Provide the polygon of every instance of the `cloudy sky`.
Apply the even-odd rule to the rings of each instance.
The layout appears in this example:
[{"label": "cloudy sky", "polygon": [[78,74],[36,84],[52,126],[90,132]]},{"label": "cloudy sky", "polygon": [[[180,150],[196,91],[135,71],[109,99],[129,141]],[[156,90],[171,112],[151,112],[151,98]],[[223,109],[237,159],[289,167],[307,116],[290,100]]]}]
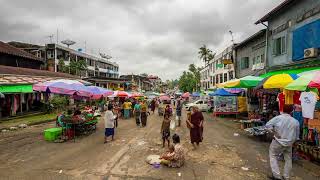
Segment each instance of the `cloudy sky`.
[{"label": "cloudy sky", "polygon": [[284,0],[173,0],[93,0],[87,1],[65,0],[0,0],[0,40],[8,42],[13,40],[39,44],[50,43],[49,35],[54,34],[55,42],[58,28],[59,40],[70,39],[77,42],[72,48],[84,48],[86,42],[86,52],[92,54],[98,54],[99,51],[111,55],[120,66],[121,74],[136,73],[145,73],[158,75],[165,80],[176,78],[187,68],[190,63],[201,65],[197,52],[201,45],[205,44],[215,52],[219,53],[225,47],[231,44],[230,29],[234,32],[235,41],[239,42],[264,27],[254,25],[254,22]]}]

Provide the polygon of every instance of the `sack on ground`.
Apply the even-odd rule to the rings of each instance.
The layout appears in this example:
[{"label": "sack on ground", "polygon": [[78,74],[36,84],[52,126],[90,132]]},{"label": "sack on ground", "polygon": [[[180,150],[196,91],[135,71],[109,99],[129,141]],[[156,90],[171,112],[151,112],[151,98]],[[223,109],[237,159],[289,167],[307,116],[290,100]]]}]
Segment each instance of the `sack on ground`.
[{"label": "sack on ground", "polygon": [[171,120],[170,123],[170,128],[171,130],[175,130],[176,125],[174,120]]},{"label": "sack on ground", "polygon": [[146,158],[146,162],[151,165],[156,163],[160,163],[161,160],[159,158],[161,157],[158,155],[150,155]]}]

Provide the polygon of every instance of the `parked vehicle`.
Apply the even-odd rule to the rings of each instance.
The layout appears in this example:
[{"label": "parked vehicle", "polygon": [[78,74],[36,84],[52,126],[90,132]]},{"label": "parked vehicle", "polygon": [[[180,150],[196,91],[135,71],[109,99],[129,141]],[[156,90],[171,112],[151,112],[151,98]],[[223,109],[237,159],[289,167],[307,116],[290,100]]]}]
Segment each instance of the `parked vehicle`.
[{"label": "parked vehicle", "polygon": [[201,99],[194,102],[190,103],[189,103],[185,105],[185,109],[188,111],[190,111],[192,107],[198,107],[200,111],[207,111],[211,108],[208,104],[207,100],[203,100]]}]

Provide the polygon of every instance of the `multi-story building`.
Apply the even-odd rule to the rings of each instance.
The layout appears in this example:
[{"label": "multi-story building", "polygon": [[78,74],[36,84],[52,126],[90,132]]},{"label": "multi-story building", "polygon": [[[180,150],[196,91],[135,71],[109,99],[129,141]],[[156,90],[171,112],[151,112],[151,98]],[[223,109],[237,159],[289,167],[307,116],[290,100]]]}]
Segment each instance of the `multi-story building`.
[{"label": "multi-story building", "polygon": [[320,66],[319,56],[320,40],[320,0],[286,0],[276,7],[256,22],[256,24],[263,24],[267,26],[267,47],[268,51],[267,56],[267,61],[268,71],[273,71],[309,67]]},{"label": "multi-story building", "polygon": [[219,84],[226,82],[235,78],[235,67],[234,62],[235,52],[234,48],[236,44],[230,46],[225,49],[219,54],[215,56],[213,60],[212,59],[201,72],[201,80],[205,83],[201,83],[201,87],[203,90],[212,89],[219,87]]},{"label": "multi-story building", "polygon": [[152,86],[151,90],[154,91],[160,91],[162,83],[162,82],[161,78],[155,75],[148,75],[148,78],[152,85]]},{"label": "multi-story building", "polygon": [[59,72],[59,60],[63,60],[65,65],[69,65],[71,61],[76,61],[83,60],[87,63],[88,69],[86,72],[84,72],[83,76],[88,77],[96,76],[110,78],[118,78],[119,76],[119,67],[117,63],[108,61],[107,59],[100,57],[93,56],[83,52],[74,50],[64,46],[57,44],[47,44],[46,47],[46,57],[48,64],[48,69],[52,71]]},{"label": "multi-story building", "polygon": [[148,78],[148,76],[140,75],[136,75],[133,74],[129,75],[121,75],[119,78],[128,83],[127,84],[125,90],[133,91],[137,91],[141,92],[146,91],[151,91],[153,86],[152,85],[151,81]]},{"label": "multi-story building", "polygon": [[250,75],[259,75],[265,73],[265,62],[267,49],[266,48],[266,29],[264,29],[254,34],[237,45],[235,47],[236,55],[234,59],[235,59],[236,69],[236,77],[239,78]]},{"label": "multi-story building", "polygon": [[34,69],[42,69],[44,66],[45,60],[42,58],[37,57],[31,54],[4,42],[0,41],[0,65],[10,66],[14,67],[18,67]]}]

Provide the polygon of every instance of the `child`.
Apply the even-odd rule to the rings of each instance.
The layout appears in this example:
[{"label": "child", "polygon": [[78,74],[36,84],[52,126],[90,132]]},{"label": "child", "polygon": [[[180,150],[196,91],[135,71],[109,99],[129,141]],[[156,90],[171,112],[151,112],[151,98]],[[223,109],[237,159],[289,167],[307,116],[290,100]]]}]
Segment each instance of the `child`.
[{"label": "child", "polygon": [[173,158],[174,154],[174,145],[170,145],[169,148],[169,150],[160,156],[160,159],[169,160]]},{"label": "child", "polygon": [[168,145],[169,148],[170,144],[170,121],[171,121],[169,117],[170,116],[169,114],[165,114],[164,117],[163,124],[162,122],[161,130],[163,142],[163,147],[165,147],[165,142],[167,139]]}]

